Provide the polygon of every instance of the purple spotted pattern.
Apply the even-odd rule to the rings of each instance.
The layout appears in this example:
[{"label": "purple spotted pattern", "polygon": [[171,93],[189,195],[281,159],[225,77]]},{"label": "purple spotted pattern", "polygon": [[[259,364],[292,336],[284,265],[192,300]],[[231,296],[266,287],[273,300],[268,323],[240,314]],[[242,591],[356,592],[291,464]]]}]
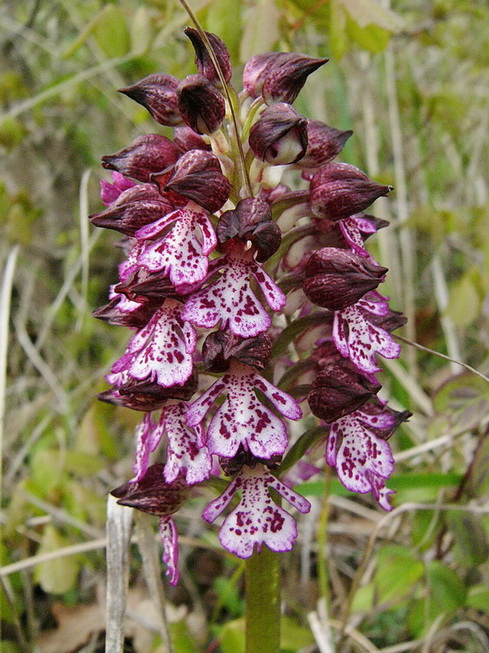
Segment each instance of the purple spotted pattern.
[{"label": "purple spotted pattern", "polygon": [[[344,486],[363,495],[369,491],[385,510],[391,509],[386,482],[393,470],[393,458],[387,439],[407,414],[394,412],[376,398],[380,358],[398,358],[401,349],[390,333],[405,321],[374,288],[384,280],[384,269],[372,258],[365,241],[388,223],[362,212],[391,188],[377,184],[355,167],[334,160],[351,134],[303,117],[291,106],[311,74],[328,61],[294,53],[266,53],[252,58],[244,67],[242,91],[234,89],[229,51],[217,35],[207,34],[215,55],[211,58],[197,30],[185,29],[194,49],[198,76],[192,72],[182,81],[166,74],[154,74],[121,90],[128,98],[144,106],[155,121],[173,132],[173,140],[158,134],[142,136],[118,153],[103,157],[103,167],[112,169],[111,180],[101,180],[101,198],[106,209],[91,216],[92,224],[124,234],[118,244],[125,259],[118,265],[118,279],[110,286],[109,303],[94,312],[96,317],[133,330],[125,352],[112,366],[106,378],[112,387],[100,399],[144,413],[135,433],[134,478],[113,492],[124,503],[158,516],[168,580],[174,585],[178,578],[177,528],[171,515],[193,495],[189,489],[210,484],[211,476],[228,477],[226,490],[203,510],[204,521],[213,523],[239,492],[241,500],[220,525],[219,540],[227,550],[245,559],[265,545],[275,551],[289,551],[299,534],[291,510],[308,513],[308,502],[279,479],[282,474],[290,487],[323,470],[324,459],[308,453],[292,468],[285,457],[293,443],[296,450],[318,451],[321,438],[325,439],[326,463],[335,467]],[[225,111],[226,99],[223,78],[237,102],[238,131]],[[284,174],[302,175],[301,190],[292,191]],[[318,436],[304,447],[300,441],[316,423]],[[286,509],[276,504],[269,491],[273,488],[291,507]],[[289,422],[304,418],[308,421],[294,428],[292,442]],[[378,271],[375,283],[362,277]],[[238,148],[235,133],[246,134]]]}]

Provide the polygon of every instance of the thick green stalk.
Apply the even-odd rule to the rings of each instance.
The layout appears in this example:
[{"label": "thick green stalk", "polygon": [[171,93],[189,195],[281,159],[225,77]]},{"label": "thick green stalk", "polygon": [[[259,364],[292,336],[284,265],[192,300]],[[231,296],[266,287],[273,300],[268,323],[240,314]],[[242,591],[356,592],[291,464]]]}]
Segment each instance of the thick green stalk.
[{"label": "thick green stalk", "polygon": [[264,546],[259,554],[255,554],[246,561],[246,653],[279,653],[280,647],[280,593],[281,589],[280,574],[280,554],[272,551]]}]

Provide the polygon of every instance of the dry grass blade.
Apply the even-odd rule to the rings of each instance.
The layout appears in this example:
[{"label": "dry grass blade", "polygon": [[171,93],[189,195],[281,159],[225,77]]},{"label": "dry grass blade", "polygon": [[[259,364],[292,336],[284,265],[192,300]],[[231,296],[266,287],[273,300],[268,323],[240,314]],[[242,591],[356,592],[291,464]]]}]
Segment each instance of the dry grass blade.
[{"label": "dry grass blade", "polygon": [[166,612],[164,586],[161,579],[161,567],[154,536],[154,531],[151,517],[139,511],[136,515],[137,531],[138,536],[137,540],[143,563],[143,570],[150,596],[158,612],[160,631],[168,653],[174,653]]},{"label": "dry grass blade", "polygon": [[115,498],[109,495],[107,509],[107,597],[106,601],[107,613],[106,642],[105,653],[123,653],[124,645],[124,619],[126,608],[129,573],[129,551],[131,536],[133,510],[118,505]]},{"label": "dry grass blade", "polygon": [[15,246],[10,253],[5,268],[0,298],[0,499],[1,497],[2,475],[1,461],[3,458],[3,426],[5,411],[5,399],[7,368],[8,339],[11,296],[14,274],[18,253],[18,246]]}]

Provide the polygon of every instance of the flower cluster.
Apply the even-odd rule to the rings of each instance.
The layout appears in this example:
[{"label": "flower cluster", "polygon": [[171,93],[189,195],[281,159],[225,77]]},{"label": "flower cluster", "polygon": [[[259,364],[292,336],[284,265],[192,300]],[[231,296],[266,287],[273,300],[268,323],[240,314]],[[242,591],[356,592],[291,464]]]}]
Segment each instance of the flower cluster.
[{"label": "flower cluster", "polygon": [[[240,490],[241,499],[219,527],[221,545],[244,559],[265,544],[274,551],[290,551],[298,534],[293,516],[276,504],[269,492],[272,488],[295,509],[306,514],[310,503],[279,480],[280,461],[290,445],[287,420],[299,420],[305,410],[320,419],[326,438],[326,459],[349,490],[372,494],[386,510],[390,509],[385,483],[392,471],[393,461],[387,438],[408,414],[395,412],[376,396],[380,388],[377,355],[395,359],[400,349],[389,333],[404,322],[377,290],[388,271],[374,260],[363,243],[386,223],[362,212],[392,188],[374,182],[354,166],[333,161],[352,134],[302,116],[291,106],[310,74],[328,61],[294,53],[268,53],[251,58],[243,70],[243,90],[238,94],[231,83],[232,69],[226,45],[215,35],[188,28],[184,31],[193,45],[198,72],[181,81],[167,74],[152,75],[120,91],[146,108],[158,124],[173,128],[173,141],[157,133],[138,137],[131,145],[102,159],[104,167],[112,171],[112,181],[101,181],[101,197],[107,209],[91,217],[92,224],[122,232],[121,247],[125,255],[107,305],[94,312],[97,317],[133,330],[125,352],[106,376],[111,386],[100,398],[144,413],[136,434],[134,478],[113,492],[120,502],[158,516],[170,583],[177,583],[177,535],[172,516],[199,485],[220,472],[233,477],[226,490],[206,507],[202,518],[213,523]],[[315,315],[313,346],[308,352],[298,344],[312,324],[305,319],[303,329],[296,328],[287,348],[276,353],[273,344],[285,326]],[[292,190],[281,178],[299,170],[306,190]],[[164,448],[163,461],[151,464],[151,455],[159,446]],[[296,399],[308,397],[303,410]]]}]

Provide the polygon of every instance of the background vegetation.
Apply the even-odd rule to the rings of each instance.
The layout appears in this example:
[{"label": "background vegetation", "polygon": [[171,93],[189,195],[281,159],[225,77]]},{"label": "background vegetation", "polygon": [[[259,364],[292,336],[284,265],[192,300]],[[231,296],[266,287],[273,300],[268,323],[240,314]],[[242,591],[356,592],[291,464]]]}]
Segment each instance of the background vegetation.
[{"label": "background vegetation", "polygon": [[[133,452],[132,431],[139,416],[95,401],[94,394],[106,388],[102,377],[126,345],[127,332],[92,319],[91,310],[106,303],[107,288],[117,274],[116,236],[89,228],[86,215],[99,209],[100,156],[122,148],[138,135],[156,130],[146,111],[115,91],[153,72],[165,71],[181,78],[194,71],[190,47],[180,30],[189,22],[176,0],[4,0],[0,12],[0,209],[2,289],[0,363],[0,416],[3,446],[1,575],[3,634],[1,651],[55,653],[103,651],[104,525],[107,492],[129,478]],[[404,337],[488,374],[489,262],[489,7],[486,0],[393,0],[391,8],[379,0],[195,0],[192,4],[205,28],[218,33],[228,44],[237,70],[249,56],[272,49],[293,50],[331,59],[308,83],[295,107],[306,115],[355,132],[342,158],[397,189],[392,199],[373,211],[392,222],[376,239],[380,262],[390,268],[388,291],[395,307],[410,317]],[[394,407],[411,409],[414,417],[392,438],[397,460],[395,510],[386,516],[368,498],[350,495],[333,479],[310,482],[298,488],[315,503],[311,514],[302,520],[300,543],[284,560],[284,602],[283,651],[488,652],[489,646],[488,496],[489,492],[489,381],[431,352],[405,345],[401,362],[386,362],[384,378]],[[176,652],[237,652],[243,650],[242,565],[218,548],[216,533],[202,529],[199,504],[180,515],[182,582],[168,597],[168,614]],[[138,550],[134,548],[131,566],[126,651],[138,653],[163,653],[159,622],[147,592]]]}]

